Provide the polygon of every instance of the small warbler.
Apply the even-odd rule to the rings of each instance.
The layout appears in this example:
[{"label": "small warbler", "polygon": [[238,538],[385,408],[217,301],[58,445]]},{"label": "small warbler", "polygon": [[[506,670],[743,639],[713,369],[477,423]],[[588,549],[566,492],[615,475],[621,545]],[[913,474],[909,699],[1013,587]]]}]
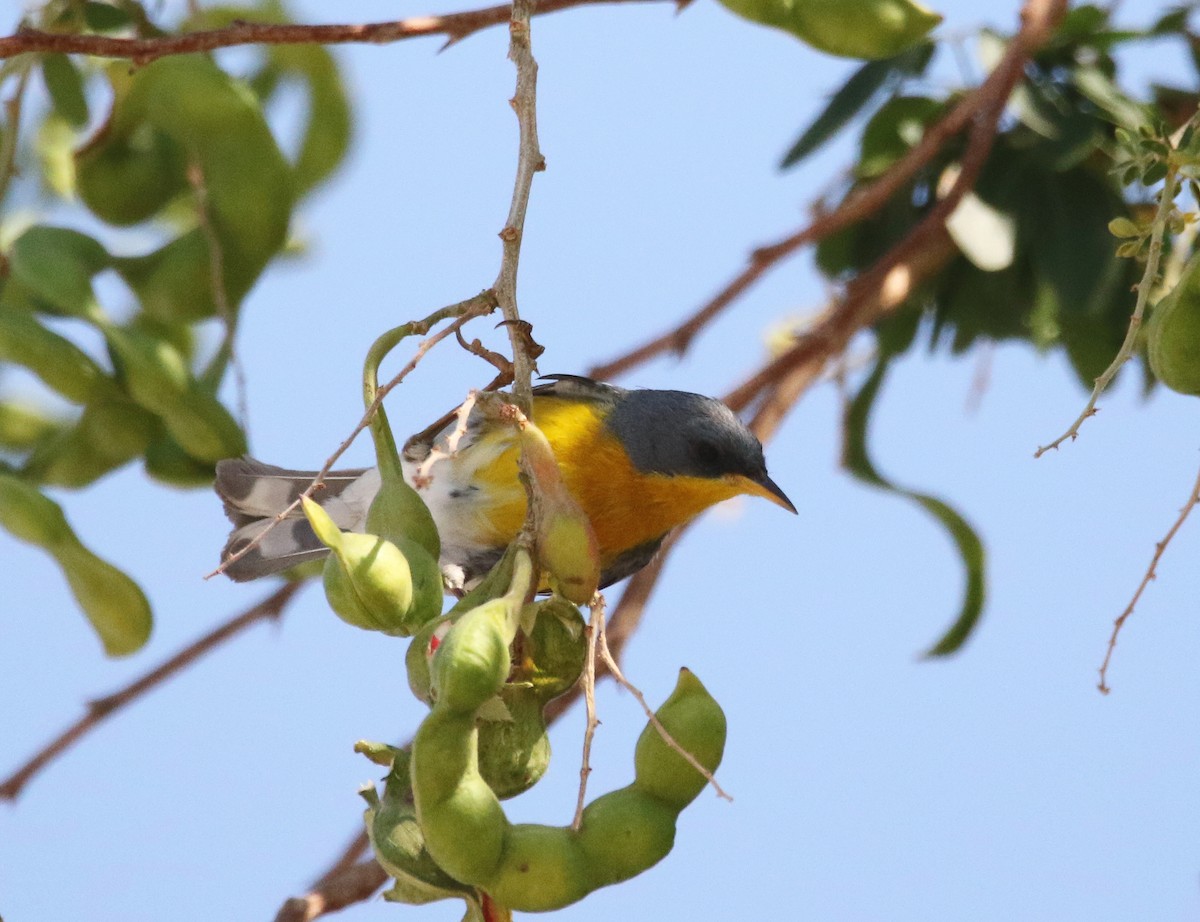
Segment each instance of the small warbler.
[{"label": "small warbler", "polygon": [[[761,496],[794,513],[794,505],[768,475],[760,442],[724,403],[702,395],[670,390],[628,390],[577,376],[551,375],[552,383],[533,388],[532,418],[548,438],[566,484],[591,522],[601,555],[601,588],[632,574],[650,562],[667,534],[717,502],[742,494]],[[526,494],[518,479],[518,447],[515,429],[474,410],[468,417],[466,428],[454,451],[436,461],[421,492],[441,536],[441,568],[451,586],[470,586],[491,568],[520,529],[526,515]],[[269,528],[272,522],[312,481],[316,473],[282,469],[247,457],[218,462],[215,487],[234,526],[221,557],[226,560],[267,531],[260,543],[223,570],[236,581],[256,579],[327,554],[300,511]],[[377,469],[331,472],[315,497],[342,530],[365,531],[368,509],[381,484]],[[404,476],[410,482],[435,445],[443,446],[457,424],[452,413],[408,442],[401,453]]]}]

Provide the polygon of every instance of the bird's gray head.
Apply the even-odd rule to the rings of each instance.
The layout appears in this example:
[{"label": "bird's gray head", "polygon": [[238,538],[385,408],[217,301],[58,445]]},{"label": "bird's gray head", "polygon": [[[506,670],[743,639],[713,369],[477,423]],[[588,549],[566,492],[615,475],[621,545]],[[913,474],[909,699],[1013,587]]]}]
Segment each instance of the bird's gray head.
[{"label": "bird's gray head", "polygon": [[761,489],[760,494],[793,512],[794,506],[768,476],[761,443],[745,425],[724,403],[709,397],[687,392],[664,390],[632,390],[623,392],[607,418],[607,426],[622,443],[635,467],[641,472],[714,479],[741,476]]}]

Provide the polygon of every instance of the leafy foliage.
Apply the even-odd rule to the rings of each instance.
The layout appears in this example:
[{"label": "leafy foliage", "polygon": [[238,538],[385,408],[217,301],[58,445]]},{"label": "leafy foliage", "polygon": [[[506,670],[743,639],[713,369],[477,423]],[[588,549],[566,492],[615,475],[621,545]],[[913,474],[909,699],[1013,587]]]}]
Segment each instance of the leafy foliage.
[{"label": "leafy foliage", "polygon": [[[70,225],[136,227],[157,244],[139,255],[114,256],[100,237],[66,226],[34,223],[6,246],[0,304],[0,471],[28,491],[51,487],[81,488],[140,458],[149,477],[178,487],[208,486],[216,461],[245,451],[242,428],[220,399],[241,304],[267,267],[285,248],[294,205],[332,174],[346,154],[352,126],[349,104],[334,58],[321,46],[273,49],[247,78],[236,77],[202,55],[168,57],[132,71],[126,63],[95,64],[54,54],[16,59],[7,66],[40,73],[50,101],[37,132],[45,195],[72,201],[78,212],[56,209]],[[42,8],[37,26],[64,32],[119,32],[144,36],[162,33],[139,4],[56,2]],[[265,115],[272,99],[286,82],[298,85],[307,99],[307,114],[294,160],[288,160]],[[183,28],[211,27],[240,18],[286,21],[283,7],[270,1],[260,6],[207,10]],[[97,624],[109,653],[130,653],[149,636],[148,608],[141,628],[125,625],[140,642],[113,644]],[[125,284],[115,303],[100,303],[94,281],[109,273]],[[100,333],[107,351],[95,354],[71,333],[88,326]],[[26,395],[17,367],[39,379],[49,393]],[[59,556],[69,582],[81,580],[81,564]],[[143,618],[137,607],[129,609],[128,619]]]}]

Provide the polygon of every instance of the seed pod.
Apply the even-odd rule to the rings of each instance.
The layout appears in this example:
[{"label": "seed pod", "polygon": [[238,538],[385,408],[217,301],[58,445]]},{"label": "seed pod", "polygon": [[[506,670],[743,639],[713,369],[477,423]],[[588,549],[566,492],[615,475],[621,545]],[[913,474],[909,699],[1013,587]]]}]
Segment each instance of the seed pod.
[{"label": "seed pod", "polygon": [[198,461],[213,464],[226,458],[240,456],[246,452],[245,436],[241,428],[217,398],[194,383],[187,393],[161,414],[164,426],[187,454]]},{"label": "seed pod", "polygon": [[383,474],[387,467],[381,464],[381,485],[368,510],[367,525],[368,532],[380,535],[398,544],[403,539],[415,542],[435,563],[440,555],[440,541],[436,525],[427,506],[418,493],[397,473],[394,477]]},{"label": "seed pod", "polygon": [[[676,687],[657,713],[661,723],[678,745],[691,754],[710,771],[715,771],[722,758],[726,735],[726,720],[722,710],[693,673],[686,669],[681,669]],[[706,785],[706,779],[682,756],[670,747],[652,725],[648,725],[639,738],[635,752],[635,787],[680,810],[692,801]]]},{"label": "seed pod", "polygon": [[1173,391],[1190,395],[1200,395],[1200,255],[1195,255],[1187,263],[1174,289],[1157,303],[1152,312],[1148,328],[1148,355],[1151,368],[1157,378]]},{"label": "seed pod", "polygon": [[138,456],[160,427],[156,418],[125,398],[101,398],[89,404],[76,424],[43,443],[27,460],[23,468],[24,475],[42,484],[79,488],[86,485]]},{"label": "seed pod", "polygon": [[590,602],[598,587],[600,572],[600,562],[598,544],[588,518],[565,485],[548,440],[533,423],[526,421],[521,428],[522,456],[535,483],[535,493],[540,497],[539,514],[536,524],[536,547],[539,565],[547,572],[551,587],[572,602],[583,604]]},{"label": "seed pod", "polygon": [[392,769],[388,775],[382,799],[378,796],[373,785],[361,792],[369,805],[363,816],[377,862],[402,886],[409,903],[426,902],[462,894],[467,888],[444,872],[433,860],[425,846],[424,839],[413,806],[409,773],[410,752],[397,749]]},{"label": "seed pod", "polygon": [[408,562],[396,546],[377,536],[340,531],[324,509],[307,497],[303,500],[304,512],[318,537],[332,552],[324,566],[324,588],[329,605],[338,616],[353,626],[399,636],[409,636],[413,631],[409,618],[413,600],[413,584]]},{"label": "seed pod", "polygon": [[578,608],[561,598],[553,597],[526,607],[533,608],[536,613],[531,632],[521,645],[526,662],[517,664],[521,679],[530,682],[543,704],[564,693],[574,686],[582,672],[587,654],[587,640],[583,618]]},{"label": "seed pod", "polygon": [[443,616],[429,622],[416,633],[406,652],[406,667],[410,690],[418,700],[431,705],[434,699],[430,666],[432,658],[452,626],[452,619],[448,616]]},{"label": "seed pod", "polygon": [[894,56],[917,42],[942,21],[942,16],[910,0],[720,0],[727,8],[747,19],[787,31],[814,47],[831,54],[857,58],[880,59]]},{"label": "seed pod", "polygon": [[568,828],[532,824],[511,825],[507,836],[502,860],[493,878],[489,880],[486,891],[500,905],[527,912],[540,912],[558,909],[578,901],[590,892],[591,873],[586,864],[587,857]]},{"label": "seed pod", "polygon": [[678,810],[632,785],[599,797],[584,809],[578,842],[587,859],[586,863],[592,888],[618,883],[631,878],[656,864],[669,853],[674,844]]},{"label": "seed pod", "polygon": [[535,689],[526,685],[507,684],[500,690],[500,697],[507,709],[509,719],[480,721],[478,740],[479,773],[500,800],[504,800],[519,795],[534,786],[544,775],[550,763],[551,749],[543,712],[544,702]]},{"label": "seed pod", "polygon": [[515,632],[518,613],[509,599],[501,598],[484,603],[462,617],[449,632],[434,656],[432,665],[433,685],[438,704],[453,712],[473,714],[484,702],[499,692],[509,672],[508,646]]}]

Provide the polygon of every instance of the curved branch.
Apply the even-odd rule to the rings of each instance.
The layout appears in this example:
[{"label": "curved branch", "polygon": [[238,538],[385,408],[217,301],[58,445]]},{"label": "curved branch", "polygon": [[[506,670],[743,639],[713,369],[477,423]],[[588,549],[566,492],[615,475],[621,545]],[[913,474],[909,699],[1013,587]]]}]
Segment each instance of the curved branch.
[{"label": "curved branch", "polygon": [[[509,22],[511,5],[505,4],[484,8],[441,15],[416,16],[400,20],[358,24],[326,24],[322,25],[237,22],[228,27],[153,38],[123,38],[99,35],[54,33],[33,29],[23,29],[0,39],[0,59],[28,52],[55,52],[113,58],[127,58],[138,64],[147,64],[163,56],[210,51],[243,45],[350,44],[386,44],[408,39],[440,34],[447,36],[449,46],[484,28]],[[545,0],[538,4],[537,13],[547,13],[575,7],[611,3],[656,2],[660,0]]]},{"label": "curved branch", "polygon": [[304,582],[286,582],[254,606],[219,626],[121,690],[88,703],[86,714],[49,743],[0,784],[0,799],[15,800],[25,786],[35,775],[108,717],[250,626],[260,621],[279,618],[288,603]]}]

